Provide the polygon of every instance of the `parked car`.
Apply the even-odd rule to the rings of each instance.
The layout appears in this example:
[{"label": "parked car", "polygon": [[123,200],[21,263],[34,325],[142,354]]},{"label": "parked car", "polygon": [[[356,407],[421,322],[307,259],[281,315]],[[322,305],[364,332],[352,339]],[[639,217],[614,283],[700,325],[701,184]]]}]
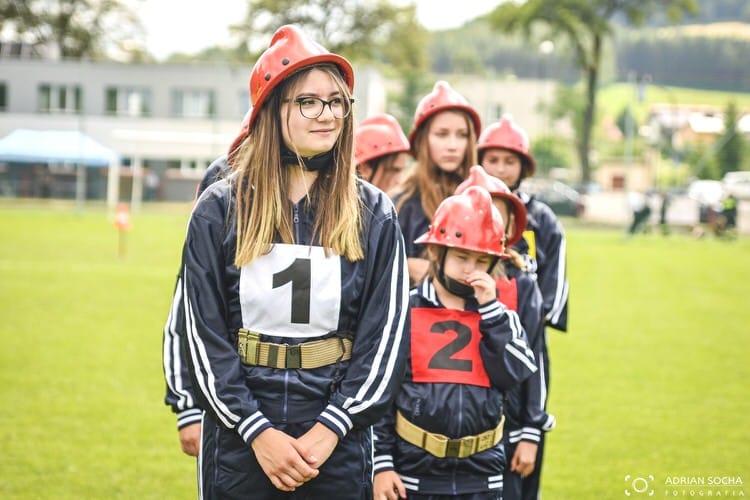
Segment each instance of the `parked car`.
[{"label": "parked car", "polygon": [[577,217],[583,215],[584,205],[584,197],[572,187],[560,181],[543,178],[536,178],[532,177],[524,180],[521,186],[521,190],[534,195],[541,201],[547,204],[557,216],[572,216]]},{"label": "parked car", "polygon": [[721,181],[713,180],[694,180],[688,186],[687,193],[688,197],[702,204],[713,205],[719,204],[724,194],[723,186]]},{"label": "parked car", "polygon": [[725,174],[721,182],[724,190],[728,194],[733,194],[738,199],[750,199],[750,171],[732,171]]},{"label": "parked car", "polygon": [[687,196],[697,202],[699,210],[699,222],[704,223],[710,222],[713,218],[713,215],[721,211],[721,201],[725,194],[722,182],[717,180],[695,180],[688,185]]},{"label": "parked car", "polygon": [[599,193],[603,190],[601,185],[592,181],[590,181],[585,183],[583,182],[576,183],[571,185],[576,191],[584,195],[589,194]]}]

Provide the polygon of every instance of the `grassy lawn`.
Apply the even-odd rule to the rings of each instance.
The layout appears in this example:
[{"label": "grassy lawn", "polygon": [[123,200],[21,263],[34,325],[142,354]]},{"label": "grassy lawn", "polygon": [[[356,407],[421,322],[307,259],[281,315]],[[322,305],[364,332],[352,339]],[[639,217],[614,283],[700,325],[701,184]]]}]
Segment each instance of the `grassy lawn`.
[{"label": "grassy lawn", "polygon": [[558,428],[550,434],[544,481],[546,498],[624,498],[625,476],[654,477],[655,494],[669,497],[677,490],[664,486],[669,477],[742,476],[746,482],[750,476],[750,431],[747,427],[749,365],[746,358],[750,348],[747,326],[750,316],[745,295],[750,274],[750,241],[694,240],[682,235],[664,238],[655,234],[624,241],[621,233],[578,229],[568,232],[569,270],[572,291],[570,334],[549,331],[552,378],[550,409],[558,417]]},{"label": "grassy lawn", "polygon": [[[0,498],[129,498],[195,498],[194,461],[180,453],[173,415],[162,402],[164,389],[161,362],[161,330],[169,306],[189,205],[149,208],[132,216],[133,228],[127,235],[127,254],[118,257],[118,233],[100,208],[78,212],[67,206],[22,205],[0,200],[0,341],[0,445]],[[750,279],[750,239],[731,242],[650,235],[624,241],[621,231],[572,227],[568,231],[569,269],[572,292],[570,334],[549,331],[552,374],[550,409],[558,418],[558,428],[549,435],[544,478],[544,497],[550,499],[588,499],[625,498],[625,490],[634,484],[624,476],[646,478],[659,496],[671,496],[676,489],[664,485],[669,478],[730,476],[750,480],[750,432],[746,424],[750,409],[747,386],[750,377],[747,292]]]},{"label": "grassy lawn", "polygon": [[739,110],[745,110],[750,108],[750,93],[736,93],[677,87],[667,87],[651,84],[647,85],[643,101],[639,101],[633,84],[619,82],[606,85],[601,88],[597,97],[598,114],[599,118],[608,117],[614,121],[630,102],[632,106],[633,113],[639,123],[643,123],[647,118],[650,106],[656,103],[674,106],[701,105],[708,105],[716,107],[723,112],[731,101],[735,102]]}]

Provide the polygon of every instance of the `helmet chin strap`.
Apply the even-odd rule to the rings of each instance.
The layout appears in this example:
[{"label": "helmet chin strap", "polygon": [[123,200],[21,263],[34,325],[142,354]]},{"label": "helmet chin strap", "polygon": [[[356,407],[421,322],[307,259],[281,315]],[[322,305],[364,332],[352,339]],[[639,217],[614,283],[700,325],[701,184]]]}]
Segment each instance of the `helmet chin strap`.
[{"label": "helmet chin strap", "polygon": [[311,171],[320,171],[329,169],[332,167],[334,159],[334,148],[328,151],[311,157],[302,157],[287,148],[286,145],[282,145],[281,152],[281,160],[283,165],[295,165],[300,164],[304,170]]},{"label": "helmet chin strap", "polygon": [[475,295],[474,288],[468,285],[465,285],[454,279],[447,277],[441,269],[441,270],[437,278],[440,283],[451,293],[457,296],[465,299],[473,297]]},{"label": "helmet chin strap", "polygon": [[[444,264],[447,253],[447,251],[443,253],[440,265],[439,271],[437,275],[437,279],[445,288],[449,292],[463,299],[471,298],[475,296],[475,292],[472,286],[463,284],[459,281],[445,275],[444,270]],[[488,272],[492,269],[499,259],[495,258],[488,268]]]}]

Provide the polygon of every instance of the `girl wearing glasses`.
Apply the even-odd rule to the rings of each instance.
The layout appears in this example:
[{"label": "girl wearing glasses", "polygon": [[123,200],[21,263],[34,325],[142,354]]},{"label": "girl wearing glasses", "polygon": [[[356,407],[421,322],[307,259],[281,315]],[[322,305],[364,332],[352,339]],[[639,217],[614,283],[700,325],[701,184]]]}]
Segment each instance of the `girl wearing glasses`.
[{"label": "girl wearing glasses", "polygon": [[382,192],[356,179],[353,161],[352,68],[347,60],[322,48],[293,26],[280,27],[253,68],[249,85],[253,106],[246,135],[232,158],[233,174],[209,187],[198,200],[191,216],[183,252],[183,285],[189,366],[201,407],[205,409],[199,464],[202,498],[370,498],[372,494],[371,426],[384,411],[402,380],[408,318],[408,288],[403,240],[392,203]]},{"label": "girl wearing glasses", "polygon": [[395,201],[399,214],[399,221],[405,238],[409,275],[413,284],[419,282],[426,273],[429,263],[424,253],[424,245],[414,244],[416,238],[427,231],[429,223],[441,201],[451,195],[468,174],[469,168],[476,163],[476,138],[482,126],[478,112],[457,92],[445,81],[438,81],[434,86],[433,91],[422,99],[416,109],[412,130],[409,135],[411,150],[416,162]]}]

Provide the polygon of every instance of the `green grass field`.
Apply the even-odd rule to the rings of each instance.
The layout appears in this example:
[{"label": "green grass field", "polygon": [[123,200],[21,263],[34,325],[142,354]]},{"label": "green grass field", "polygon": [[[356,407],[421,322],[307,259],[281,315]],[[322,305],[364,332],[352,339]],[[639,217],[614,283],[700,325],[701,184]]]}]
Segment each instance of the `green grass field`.
[{"label": "green grass field", "polygon": [[[180,453],[173,415],[162,402],[161,331],[170,301],[189,206],[152,207],[132,216],[133,228],[127,235],[127,254],[118,257],[118,234],[102,210],[90,207],[80,214],[72,208],[1,201],[0,210],[0,341],[0,498],[66,499],[71,498],[183,499],[195,497],[194,461]],[[591,499],[626,498],[626,489],[636,496],[648,496],[633,489],[647,486],[663,497],[690,495],[690,488],[664,485],[675,478],[737,478],[750,483],[750,397],[749,329],[750,241],[693,240],[679,234],[665,239],[655,234],[624,241],[621,231],[568,227],[568,263],[572,291],[570,334],[549,331],[552,378],[550,409],[558,418],[558,428],[549,436],[544,478],[545,499]],[[722,486],[722,493],[750,494],[750,486]]]},{"label": "green grass field", "polygon": [[674,106],[703,105],[714,106],[723,112],[732,100],[741,111],[750,108],[750,94],[746,93],[694,89],[681,87],[666,87],[653,84],[647,84],[643,102],[639,101],[633,84],[618,82],[602,86],[597,97],[598,114],[600,118],[607,117],[615,121],[619,115],[630,103],[635,118],[639,123],[643,123],[647,120],[650,107],[656,103]]}]

